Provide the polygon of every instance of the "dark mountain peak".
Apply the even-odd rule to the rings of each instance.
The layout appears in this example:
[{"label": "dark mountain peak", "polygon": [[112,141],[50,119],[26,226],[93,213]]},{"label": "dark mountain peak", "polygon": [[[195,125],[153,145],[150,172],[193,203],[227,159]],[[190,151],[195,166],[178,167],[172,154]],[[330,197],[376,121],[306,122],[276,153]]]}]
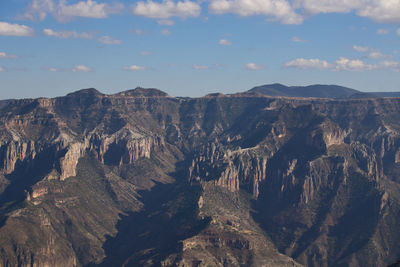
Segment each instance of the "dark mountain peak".
[{"label": "dark mountain peak", "polygon": [[83,89],[67,94],[67,96],[102,96],[103,94],[96,89],[94,88],[85,88],[87,89]]},{"label": "dark mountain peak", "polygon": [[259,87],[264,87],[278,89],[285,89],[289,87],[285,85],[280,83],[272,83],[274,84],[270,84],[261,86]]},{"label": "dark mountain peak", "polygon": [[254,87],[247,92],[254,93],[260,93],[265,95],[274,96],[300,97],[305,97],[328,98],[347,98],[361,92],[354,89],[349,88],[337,85],[326,85],[318,84],[306,86],[290,86],[290,87],[277,83],[273,84],[265,85]]},{"label": "dark mountain peak", "polygon": [[116,94],[117,95],[122,96],[126,96],[145,97],[164,97],[168,96],[168,94],[158,89],[152,88],[147,88],[137,87],[137,88],[121,92]]}]

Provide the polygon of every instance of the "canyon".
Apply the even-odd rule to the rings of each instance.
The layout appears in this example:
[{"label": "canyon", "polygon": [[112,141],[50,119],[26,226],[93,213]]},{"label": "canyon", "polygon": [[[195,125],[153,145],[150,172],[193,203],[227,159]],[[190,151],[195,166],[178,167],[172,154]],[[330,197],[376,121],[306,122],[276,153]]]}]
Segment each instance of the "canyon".
[{"label": "canyon", "polygon": [[355,266],[387,266],[400,260],[400,230],[397,223],[400,219],[400,98],[364,94],[360,97],[302,96],[269,95],[256,90],[227,95],[213,94],[198,98],[172,97],[159,90],[138,88],[111,95],[103,94],[93,88],[80,90],[62,97],[0,101],[0,266]]}]

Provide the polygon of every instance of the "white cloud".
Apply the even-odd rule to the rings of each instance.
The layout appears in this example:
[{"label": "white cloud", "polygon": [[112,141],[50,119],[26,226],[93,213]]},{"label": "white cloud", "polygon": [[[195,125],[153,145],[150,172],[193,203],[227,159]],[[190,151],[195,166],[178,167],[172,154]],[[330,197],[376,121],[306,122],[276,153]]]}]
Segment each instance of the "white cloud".
[{"label": "white cloud", "polygon": [[18,56],[11,54],[12,55],[5,53],[7,52],[0,52],[0,59],[11,59],[18,58]]},{"label": "white cloud", "polygon": [[49,14],[53,15],[58,21],[66,21],[74,17],[97,18],[105,18],[112,14],[118,13],[122,11],[124,7],[124,4],[118,3],[112,5],[105,3],[98,3],[92,0],[81,1],[74,4],[68,5],[66,0],[58,0],[58,3],[54,0],[34,0],[27,7],[24,14],[18,16],[17,18],[23,18],[33,20],[44,20],[47,16]]},{"label": "white cloud", "polygon": [[355,71],[372,70],[377,68],[377,66],[376,65],[368,64],[359,59],[350,59],[343,57],[342,57],[335,61],[335,70],[342,71]]},{"label": "white cloud", "polygon": [[295,36],[296,37],[292,37],[291,40],[293,42],[305,42],[307,41],[300,38]]},{"label": "white cloud", "polygon": [[385,29],[378,29],[376,33],[379,35],[385,35],[389,33],[389,30]]},{"label": "white cloud", "polygon": [[42,69],[46,71],[52,72],[56,72],[59,70],[57,68],[53,67],[43,67]]},{"label": "white cloud", "polygon": [[351,11],[359,7],[362,0],[350,0],[352,1],[346,0],[297,0],[294,5],[298,8],[304,8],[305,11],[310,14],[329,13],[346,13]]},{"label": "white cloud", "polygon": [[0,66],[0,72],[4,72],[6,70],[4,68]]},{"label": "white cloud", "polygon": [[392,56],[384,54],[379,51],[371,51],[367,56],[368,58],[375,59],[389,58]]},{"label": "white cloud", "polygon": [[154,2],[151,0],[147,0],[147,2],[140,1],[135,4],[133,8],[133,14],[135,15],[142,16],[150,18],[163,19],[167,19],[171,17],[179,17],[183,18],[192,17],[198,17],[201,12],[201,7],[198,3],[187,0],[175,2],[171,0],[165,0],[160,3]]},{"label": "white cloud", "polygon": [[174,25],[174,21],[165,19],[161,20],[158,20],[157,23],[161,25],[168,26],[172,26]]},{"label": "white cloud", "polygon": [[363,46],[353,45],[353,50],[355,50],[355,51],[364,53],[369,51],[369,47]]},{"label": "white cloud", "polygon": [[170,35],[173,33],[171,31],[167,29],[163,29],[161,32],[162,35]]},{"label": "white cloud", "polygon": [[122,40],[113,39],[112,37],[108,36],[103,36],[99,38],[98,41],[104,44],[113,45],[117,45],[122,43]]},{"label": "white cloud", "polygon": [[350,59],[343,57],[341,57],[332,63],[319,59],[305,59],[301,58],[290,61],[284,64],[284,67],[290,68],[307,69],[324,69],[332,71],[362,71],[381,70],[385,70],[400,71],[400,66],[399,62],[390,60],[382,61],[376,64],[369,64],[359,59]]},{"label": "white cloud", "polygon": [[232,45],[232,42],[228,40],[224,39],[220,39],[222,40],[219,40],[219,44],[222,45],[228,45],[228,46]]},{"label": "white cloud", "polygon": [[100,4],[95,1],[90,0],[78,2],[78,3],[70,5],[66,5],[66,0],[62,0],[61,2],[60,0],[59,11],[63,16],[71,17],[78,16],[76,17],[98,18],[106,18],[108,15],[106,9],[106,4],[102,3]]},{"label": "white cloud", "polygon": [[57,38],[64,39],[76,38],[89,39],[93,38],[93,34],[91,33],[84,32],[80,33],[78,33],[75,31],[61,31],[57,32],[52,30],[53,29],[45,29],[42,31],[44,35],[45,35]]},{"label": "white cloud", "polygon": [[363,1],[359,0],[356,2],[360,2],[360,6],[358,10],[357,9],[357,14],[360,16],[366,17],[378,22],[395,23],[400,23],[400,0],[367,0]]},{"label": "white cloud", "polygon": [[246,69],[249,70],[261,70],[265,68],[263,65],[261,65],[254,63],[247,63],[245,66]]},{"label": "white cloud", "polygon": [[137,35],[143,35],[144,34],[143,30],[139,29],[134,29],[136,30],[131,30],[131,32]]},{"label": "white cloud", "polygon": [[148,51],[142,51],[141,50],[140,55],[145,56],[147,56],[152,55],[152,52]]},{"label": "white cloud", "polygon": [[286,0],[212,0],[208,8],[211,13],[218,14],[223,14],[230,13],[237,14],[241,16],[263,15],[278,21],[284,24],[301,24],[303,21],[303,17],[296,13],[290,3]]},{"label": "white cloud", "polygon": [[53,1],[54,0],[33,0],[25,9],[25,13],[21,15],[17,16],[17,18],[23,18],[33,20],[38,20],[42,21],[43,20],[47,17],[48,13],[54,13],[56,10],[56,6]]},{"label": "white cloud", "polygon": [[367,53],[368,51],[368,54],[366,54],[366,57],[371,59],[375,59],[390,58],[391,56],[392,55],[388,55],[384,54],[377,50],[375,50],[369,47],[365,46],[363,46],[353,45],[353,50],[358,51],[356,52]]},{"label": "white cloud", "polygon": [[201,65],[195,64],[193,65],[193,69],[198,70],[202,70],[209,69],[209,66],[205,65]]},{"label": "white cloud", "polygon": [[355,11],[357,15],[368,18],[377,22],[396,23],[400,22],[400,0],[329,0],[295,0],[295,8],[303,8],[306,12],[310,14],[329,13],[346,13],[350,12]]},{"label": "white cloud", "polygon": [[131,71],[141,71],[147,69],[143,66],[135,65],[129,65],[131,66],[127,66],[123,68],[124,70]]},{"label": "white cloud", "polygon": [[72,72],[88,72],[93,71],[90,68],[84,65],[76,65],[76,66],[72,68]]},{"label": "white cloud", "polygon": [[380,67],[384,69],[390,69],[398,71],[400,70],[400,63],[396,61],[383,61],[379,63]]},{"label": "white cloud", "polygon": [[288,62],[283,65],[288,68],[308,69],[312,68],[321,69],[326,69],[330,67],[330,65],[327,61],[318,59],[309,59],[299,58]]},{"label": "white cloud", "polygon": [[31,36],[34,34],[34,30],[26,25],[12,24],[5,22],[0,22],[0,35],[9,36]]},{"label": "white cloud", "polygon": [[400,36],[400,28],[398,29],[397,29],[396,33],[398,33],[396,34]]}]

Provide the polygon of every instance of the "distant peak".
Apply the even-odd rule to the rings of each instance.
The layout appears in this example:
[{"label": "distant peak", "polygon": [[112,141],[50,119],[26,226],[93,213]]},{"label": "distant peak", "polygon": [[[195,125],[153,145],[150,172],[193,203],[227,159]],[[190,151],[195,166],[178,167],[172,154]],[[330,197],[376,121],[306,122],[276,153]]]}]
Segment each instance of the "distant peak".
[{"label": "distant peak", "polygon": [[160,90],[153,88],[147,88],[137,87],[137,88],[121,92],[116,94],[117,95],[122,96],[126,96],[145,97],[164,97],[168,96],[168,94]]},{"label": "distant peak", "polygon": [[287,86],[277,83],[273,84],[265,85],[254,87],[247,92],[254,93],[258,93],[270,96],[300,97],[330,98],[347,98],[355,94],[360,92],[354,89],[336,85],[323,85],[319,84],[304,86]]},{"label": "distant peak", "polygon": [[274,84],[269,84],[264,86],[278,87],[289,87],[280,83],[272,83]]},{"label": "distant peak", "polygon": [[208,94],[205,96],[206,98],[221,97],[225,96],[227,95],[218,92],[216,93],[212,93]]},{"label": "distant peak", "polygon": [[94,88],[87,88],[85,89],[77,90],[77,91],[67,94],[67,96],[80,96],[78,95],[84,96],[82,95],[89,96],[99,96],[104,95],[96,89]]}]

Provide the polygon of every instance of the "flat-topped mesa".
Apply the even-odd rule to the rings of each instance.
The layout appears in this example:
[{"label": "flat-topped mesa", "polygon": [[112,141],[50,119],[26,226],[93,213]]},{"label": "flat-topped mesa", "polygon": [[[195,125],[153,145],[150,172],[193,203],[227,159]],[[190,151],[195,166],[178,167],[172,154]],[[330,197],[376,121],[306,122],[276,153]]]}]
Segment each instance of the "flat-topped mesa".
[{"label": "flat-topped mesa", "polygon": [[153,88],[147,88],[137,87],[137,88],[125,91],[115,94],[117,96],[123,96],[142,97],[166,97],[169,95],[168,94],[160,90]]}]

